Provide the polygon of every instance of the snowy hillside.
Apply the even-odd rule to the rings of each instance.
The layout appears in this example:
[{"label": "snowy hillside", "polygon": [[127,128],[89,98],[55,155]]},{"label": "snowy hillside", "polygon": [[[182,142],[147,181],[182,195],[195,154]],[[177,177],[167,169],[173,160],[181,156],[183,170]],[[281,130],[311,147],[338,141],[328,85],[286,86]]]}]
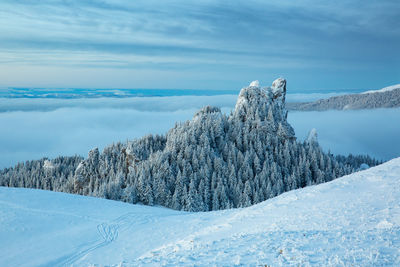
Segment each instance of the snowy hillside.
[{"label": "snowy hillside", "polygon": [[394,85],[382,88],[383,89],[375,90],[370,90],[362,93],[362,94],[377,93],[381,93],[395,90],[400,88],[400,84],[395,84],[397,85]]},{"label": "snowy hillside", "polygon": [[39,190],[0,187],[0,266],[62,266],[66,265],[83,266],[139,266],[143,265],[158,266],[192,265],[209,266],[256,265],[333,266],[341,265],[364,266],[400,266],[400,157],[379,166],[322,184],[292,191],[248,208],[200,213],[191,213],[161,208],[127,204],[120,202]]},{"label": "snowy hillside", "polygon": [[379,89],[381,90],[372,90],[357,94],[351,94],[335,96],[331,97],[327,99],[321,99],[313,102],[295,103],[288,103],[287,107],[289,110],[310,111],[340,110],[351,110],[366,109],[389,108],[395,108],[400,107],[400,84]]}]

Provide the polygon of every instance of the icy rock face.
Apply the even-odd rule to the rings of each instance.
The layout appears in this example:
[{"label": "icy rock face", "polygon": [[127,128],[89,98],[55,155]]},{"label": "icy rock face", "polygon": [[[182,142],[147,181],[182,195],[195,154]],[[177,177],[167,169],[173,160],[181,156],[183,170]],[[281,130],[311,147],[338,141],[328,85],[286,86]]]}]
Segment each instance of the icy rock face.
[{"label": "icy rock face", "polygon": [[278,99],[283,103],[285,102],[286,88],[286,80],[282,78],[278,78],[272,83],[271,90],[274,99]]},{"label": "icy rock face", "polygon": [[270,87],[261,88],[257,80],[252,82],[249,87],[242,88],[237,101],[233,115],[233,118],[239,120],[256,122],[267,127],[268,131],[275,133],[284,138],[294,138],[295,134],[293,128],[287,123],[287,111],[285,107],[286,83],[286,79],[280,78],[273,82],[272,86]]}]

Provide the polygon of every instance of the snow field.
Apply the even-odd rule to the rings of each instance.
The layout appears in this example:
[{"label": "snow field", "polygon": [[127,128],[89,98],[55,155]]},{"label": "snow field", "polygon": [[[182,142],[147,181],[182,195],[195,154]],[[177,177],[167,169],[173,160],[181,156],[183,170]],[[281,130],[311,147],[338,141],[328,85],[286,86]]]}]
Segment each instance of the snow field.
[{"label": "snow field", "polygon": [[149,207],[74,195],[37,190],[0,187],[0,266],[216,266],[255,266],[259,265],[286,266],[400,266],[400,157],[379,166],[326,183],[289,192],[248,208],[200,213],[181,212],[158,207]]}]

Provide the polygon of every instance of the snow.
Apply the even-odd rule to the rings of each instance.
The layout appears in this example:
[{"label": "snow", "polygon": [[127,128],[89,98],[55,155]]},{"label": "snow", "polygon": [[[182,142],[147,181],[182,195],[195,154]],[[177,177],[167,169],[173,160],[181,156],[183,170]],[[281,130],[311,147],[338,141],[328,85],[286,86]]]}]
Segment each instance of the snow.
[{"label": "snow", "polygon": [[317,130],[314,128],[313,127],[310,131],[306,141],[309,143],[318,143],[318,137]]},{"label": "snow", "polygon": [[246,106],[248,105],[248,101],[247,101],[246,97],[242,96],[244,95],[239,95],[239,98],[238,96],[237,101],[234,109],[237,110],[239,110],[241,107]]},{"label": "snow", "polygon": [[396,85],[389,86],[378,90],[370,90],[362,93],[360,94],[376,93],[381,93],[390,91],[398,89],[400,89],[400,84],[396,84]]},{"label": "snow", "polygon": [[79,163],[76,169],[76,172],[79,172],[83,167],[84,169],[84,165],[83,161]]},{"label": "snow", "polygon": [[150,207],[61,193],[29,189],[0,187],[0,266],[177,266],[232,266],[236,265],[253,266],[267,265],[272,266],[400,266],[400,157],[383,164],[324,184],[292,191],[248,208],[200,213],[181,212],[159,207]]},{"label": "snow", "polygon": [[283,78],[279,78],[275,80],[274,80],[271,87],[272,92],[274,95],[279,96],[283,94],[286,94],[286,90],[285,88],[286,84],[286,80]]},{"label": "snow", "polygon": [[43,168],[44,166],[44,169],[50,170],[54,169],[54,165],[50,162],[52,161],[46,160],[44,162]]},{"label": "snow", "polygon": [[249,86],[250,87],[260,87],[259,81],[257,80],[253,81],[252,81]]}]

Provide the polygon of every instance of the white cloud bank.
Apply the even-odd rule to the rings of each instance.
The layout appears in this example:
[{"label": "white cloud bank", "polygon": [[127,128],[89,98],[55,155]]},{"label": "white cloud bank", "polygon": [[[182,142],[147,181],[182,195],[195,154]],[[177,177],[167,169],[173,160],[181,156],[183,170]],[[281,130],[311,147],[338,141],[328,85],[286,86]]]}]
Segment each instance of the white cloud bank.
[{"label": "white cloud bank", "polygon": [[387,160],[400,156],[400,144],[399,140],[400,132],[400,124],[398,123],[400,116],[400,108],[395,109],[354,110],[341,111],[309,112],[289,112],[288,121],[294,127],[297,137],[302,140],[306,138],[310,129],[317,128],[319,143],[325,150],[329,150],[335,154],[368,154],[379,159]]},{"label": "white cloud bank", "polygon": [[[11,166],[20,161],[65,155],[72,155],[77,154],[86,156],[88,151],[94,147],[104,148],[108,144],[129,139],[137,138],[150,133],[157,134],[164,133],[174,126],[175,122],[190,119],[199,108],[207,104],[222,107],[223,112],[229,112],[234,106],[237,96],[229,95],[223,96],[191,96],[113,99],[114,98],[61,100],[47,99],[0,99],[0,109],[13,110],[8,112],[0,112],[0,168]],[[329,149],[334,153],[346,154],[350,153],[357,154],[362,153],[371,155],[381,159],[389,159],[400,155],[400,143],[397,138],[400,134],[400,125],[396,122],[400,116],[400,109],[384,109],[378,110],[343,111],[311,112],[291,112],[288,119],[296,131],[296,136],[301,140],[305,139],[310,129],[317,128],[319,141],[325,150]]]}]

